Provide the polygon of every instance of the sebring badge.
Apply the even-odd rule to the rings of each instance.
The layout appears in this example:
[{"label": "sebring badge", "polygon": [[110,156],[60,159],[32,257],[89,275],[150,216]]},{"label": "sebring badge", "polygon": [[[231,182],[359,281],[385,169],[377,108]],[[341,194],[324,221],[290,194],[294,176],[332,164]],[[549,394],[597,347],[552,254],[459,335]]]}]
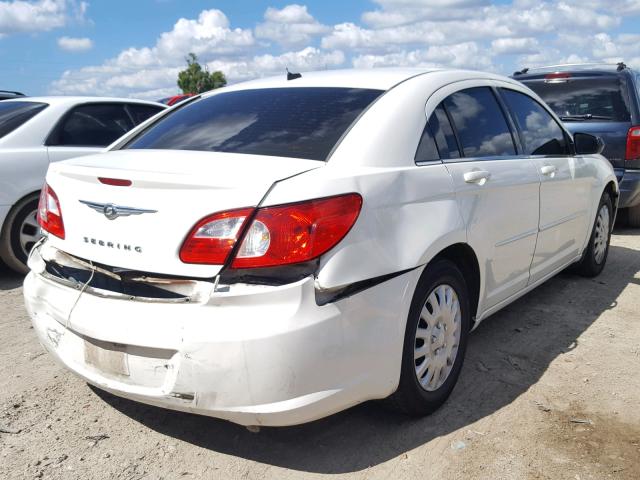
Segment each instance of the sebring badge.
[{"label": "sebring badge", "polygon": [[156,213],[158,210],[141,209],[117,205],[110,203],[99,203],[79,200],[79,202],[98,212],[103,214],[107,219],[112,220],[121,217],[135,215],[140,215],[146,213]]}]

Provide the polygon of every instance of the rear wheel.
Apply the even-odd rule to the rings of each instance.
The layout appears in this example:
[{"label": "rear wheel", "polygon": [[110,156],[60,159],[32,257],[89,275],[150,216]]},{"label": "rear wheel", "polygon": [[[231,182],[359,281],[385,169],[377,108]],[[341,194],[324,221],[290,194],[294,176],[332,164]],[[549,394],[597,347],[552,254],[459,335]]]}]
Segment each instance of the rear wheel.
[{"label": "rear wheel", "polygon": [[608,254],[612,227],[613,215],[613,208],[611,198],[606,191],[601,197],[588,246],[581,260],[577,266],[577,273],[587,277],[594,277],[600,274],[605,265]]},{"label": "rear wheel", "polygon": [[411,415],[421,416],[432,413],[444,403],[451,393],[458,379],[462,367],[471,323],[468,291],[463,275],[455,264],[447,260],[438,260],[425,270],[418,284],[411,305],[406,328],[400,380],[398,389],[389,399],[389,403],[398,410]]},{"label": "rear wheel", "polygon": [[640,204],[635,206],[627,209],[627,213],[628,223],[630,227],[634,227],[635,228],[640,227]]},{"label": "rear wheel", "polygon": [[41,237],[40,229],[37,220],[38,194],[34,194],[23,199],[15,205],[5,220],[0,237],[0,257],[5,264],[14,271],[21,273],[28,273],[28,268],[26,264],[29,253],[35,244]]}]

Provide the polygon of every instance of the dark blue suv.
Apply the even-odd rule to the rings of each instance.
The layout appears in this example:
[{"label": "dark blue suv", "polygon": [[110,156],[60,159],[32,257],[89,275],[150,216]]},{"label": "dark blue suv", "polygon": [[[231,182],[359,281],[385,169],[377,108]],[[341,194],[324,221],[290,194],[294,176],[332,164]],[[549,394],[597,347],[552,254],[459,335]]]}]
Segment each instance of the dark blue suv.
[{"label": "dark blue suv", "polygon": [[526,69],[515,73],[513,77],[535,91],[556,113],[572,133],[577,131],[596,135],[602,138],[606,144],[603,154],[613,164],[620,186],[621,194],[618,207],[627,209],[629,225],[640,228],[640,74],[621,63],[614,65],[587,64],[583,65],[566,65]]}]

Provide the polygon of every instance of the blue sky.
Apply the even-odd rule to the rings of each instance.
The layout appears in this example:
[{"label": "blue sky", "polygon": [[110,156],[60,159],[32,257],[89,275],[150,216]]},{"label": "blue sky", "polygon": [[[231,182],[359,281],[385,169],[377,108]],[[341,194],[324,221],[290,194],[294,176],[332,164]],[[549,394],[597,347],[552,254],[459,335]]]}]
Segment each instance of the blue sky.
[{"label": "blue sky", "polygon": [[389,66],[446,66],[489,70],[509,74],[519,67],[566,62],[610,62],[622,60],[640,68],[640,0],[311,0],[295,3],[283,1],[109,0],[16,0],[0,2],[0,88],[21,90],[30,95],[53,94],[119,95],[154,99],[177,92],[175,80],[187,53],[193,50],[209,68],[222,70],[231,82],[284,72],[285,67],[299,71],[330,68],[365,68]]}]

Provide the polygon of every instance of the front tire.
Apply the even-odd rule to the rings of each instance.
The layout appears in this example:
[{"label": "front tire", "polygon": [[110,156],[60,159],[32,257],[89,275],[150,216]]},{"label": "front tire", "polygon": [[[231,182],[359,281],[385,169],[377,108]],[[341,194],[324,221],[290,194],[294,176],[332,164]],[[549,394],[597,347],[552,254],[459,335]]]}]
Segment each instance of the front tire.
[{"label": "front tire", "polygon": [[400,380],[398,389],[389,399],[389,403],[396,409],[410,415],[419,416],[428,415],[438,409],[449,397],[458,379],[464,359],[471,322],[469,295],[467,286],[462,274],[455,264],[446,259],[436,261],[425,269],[417,285],[409,312],[405,334]]},{"label": "front tire", "polygon": [[36,219],[38,204],[38,193],[24,198],[15,205],[5,220],[0,237],[0,259],[11,269],[19,273],[26,274],[29,270],[26,264],[30,250],[33,246],[41,237],[40,230]]},{"label": "front tire", "polygon": [[599,203],[592,231],[586,251],[577,266],[577,273],[586,277],[594,277],[600,274],[605,266],[608,255],[611,233],[613,226],[613,205],[610,197],[608,193],[604,192]]}]

